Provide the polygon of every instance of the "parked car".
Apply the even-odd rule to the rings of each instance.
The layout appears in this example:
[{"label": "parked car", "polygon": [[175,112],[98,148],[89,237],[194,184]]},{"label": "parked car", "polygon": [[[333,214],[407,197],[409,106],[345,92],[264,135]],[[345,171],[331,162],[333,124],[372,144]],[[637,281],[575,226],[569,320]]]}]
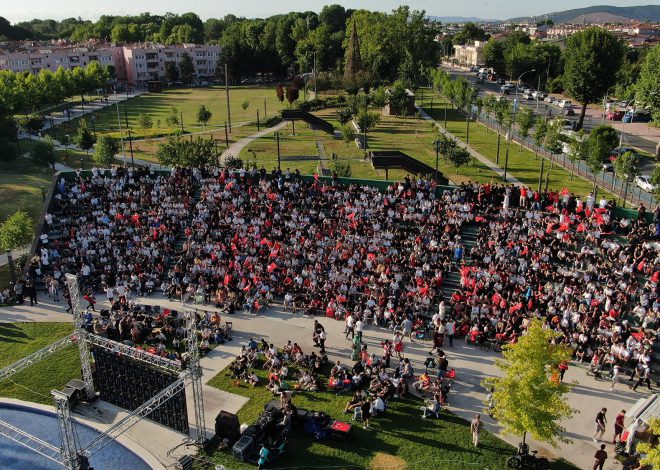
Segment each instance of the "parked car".
[{"label": "parked car", "polygon": [[552,96],[549,95],[544,98],[544,102],[546,102],[552,104],[556,101],[556,98]]},{"label": "parked car", "polygon": [[478,72],[479,70],[479,68],[475,66],[471,66],[469,70],[471,72]]},{"label": "parked car", "polygon": [[635,184],[642,189],[648,192],[653,192],[656,188],[656,187],[651,181],[651,176],[649,175],[640,175],[636,177],[635,178]]},{"label": "parked car", "polygon": [[515,86],[509,83],[506,83],[500,87],[501,92],[502,91],[506,89],[508,91],[512,90],[514,87]]},{"label": "parked car", "polygon": [[499,77],[496,81],[496,84],[499,85],[505,85],[505,83],[506,83],[504,79],[500,78]]},{"label": "parked car", "polygon": [[629,152],[633,154],[638,158],[641,158],[641,154],[635,149],[631,147],[618,147],[614,149],[613,149],[611,153],[610,154],[610,161],[613,162],[621,155],[625,153]]},{"label": "parked car", "polygon": [[545,99],[547,95],[541,91],[534,91],[532,94],[534,99],[540,100],[544,100]]},{"label": "parked car", "polygon": [[651,117],[650,113],[643,111],[631,111],[626,112],[622,118],[622,121],[626,123],[637,122],[651,122]]},{"label": "parked car", "polygon": [[575,112],[573,108],[572,107],[570,108],[563,109],[562,114],[565,116],[575,116]]},{"label": "parked car", "polygon": [[510,89],[508,88],[501,88],[500,90],[500,94],[503,95],[509,95],[510,93]]},{"label": "parked car", "polygon": [[613,163],[611,163],[606,162],[602,164],[602,171],[605,172],[612,173],[614,172],[614,168],[612,164]]},{"label": "parked car", "polygon": [[623,111],[619,111],[614,110],[607,112],[605,116],[607,120],[615,121],[619,121],[623,119],[624,113]]},{"label": "parked car", "polygon": [[558,100],[553,103],[553,104],[557,106],[561,109],[567,109],[572,107],[572,103],[571,100],[567,100],[563,99],[562,100]]},{"label": "parked car", "polygon": [[522,98],[526,100],[532,100],[533,98],[532,94],[528,92],[526,92],[522,94]]}]

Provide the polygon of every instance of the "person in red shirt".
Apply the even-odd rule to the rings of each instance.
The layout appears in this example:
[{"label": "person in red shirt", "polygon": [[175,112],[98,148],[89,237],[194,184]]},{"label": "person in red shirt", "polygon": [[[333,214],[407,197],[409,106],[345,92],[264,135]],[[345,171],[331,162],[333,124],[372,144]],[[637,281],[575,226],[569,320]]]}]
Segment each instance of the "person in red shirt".
[{"label": "person in red shirt", "polygon": [[620,441],[624,427],[624,423],[626,411],[622,409],[619,414],[615,417],[614,430],[614,435],[612,443],[615,444],[617,443],[617,437]]}]

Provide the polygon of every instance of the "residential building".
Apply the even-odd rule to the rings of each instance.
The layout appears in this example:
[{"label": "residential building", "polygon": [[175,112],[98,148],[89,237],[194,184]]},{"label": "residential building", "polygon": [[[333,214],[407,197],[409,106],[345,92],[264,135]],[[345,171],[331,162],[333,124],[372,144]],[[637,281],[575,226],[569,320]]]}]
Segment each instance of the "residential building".
[{"label": "residential building", "polygon": [[483,50],[486,42],[482,41],[476,41],[471,45],[454,45],[454,54],[453,61],[457,64],[467,66],[475,66],[483,64],[484,61],[483,56]]},{"label": "residential building", "polygon": [[80,66],[84,67],[95,60],[102,65],[114,65],[113,54],[111,50],[91,44],[68,44],[28,41],[28,42],[4,44],[0,45],[0,70],[10,70],[14,72],[23,72],[38,73],[43,69],[55,72],[59,68],[72,69]]},{"label": "residential building", "polygon": [[115,57],[117,79],[121,82],[126,82],[132,85],[141,85],[149,81],[155,80],[166,81],[166,64],[170,62],[178,65],[186,52],[191,57],[194,68],[194,80],[201,80],[214,78],[221,46],[188,44],[176,45],[144,44],[142,45],[129,45],[118,47]]}]

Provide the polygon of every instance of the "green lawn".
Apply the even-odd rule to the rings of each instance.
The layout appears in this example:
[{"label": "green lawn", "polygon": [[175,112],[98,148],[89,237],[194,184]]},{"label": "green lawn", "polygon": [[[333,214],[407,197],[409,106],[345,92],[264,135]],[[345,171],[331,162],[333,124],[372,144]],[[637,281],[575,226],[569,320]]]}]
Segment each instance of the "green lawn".
[{"label": "green lawn", "polygon": [[[430,468],[453,469],[493,469],[506,468],[505,461],[513,452],[512,447],[488,432],[482,434],[482,445],[477,449],[472,446],[469,423],[448,412],[443,412],[440,420],[421,418],[422,401],[412,396],[410,398],[398,399],[391,402],[386,412],[372,421],[372,429],[366,430],[360,425],[354,426],[351,440],[346,443],[329,440],[318,442],[296,430],[289,442],[289,449],[286,455],[273,465],[278,468],[317,468],[333,466],[337,468],[424,469]],[[259,387],[253,388],[243,383],[237,387],[232,379],[221,372],[208,383],[212,386],[251,398],[238,413],[240,423],[252,423],[273,395],[265,388],[267,374],[258,368],[257,373],[263,381]],[[295,392],[293,402],[297,407],[327,412],[332,418],[352,422],[351,416],[342,412],[351,395],[322,392]],[[229,452],[214,452],[206,457],[231,469],[250,469],[254,467],[234,459]],[[562,465],[561,468],[575,468]]]},{"label": "green lawn", "polygon": [[[80,377],[80,365],[77,346],[70,345],[51,356],[15,375],[8,380],[0,382],[0,396],[52,405],[53,401],[50,393],[50,389],[61,389],[69,380]],[[69,334],[73,331],[73,325],[69,323],[2,323],[0,327],[0,367],[4,367],[40,349]]]},{"label": "green lawn", "polygon": [[[204,104],[213,114],[206,128],[222,128],[224,133],[224,123],[227,119],[226,94],[223,87],[209,87],[205,88],[186,88],[167,90],[161,93],[148,93],[118,104],[122,129],[126,132],[126,112],[128,116],[128,125],[136,138],[167,134],[181,130],[180,125],[170,127],[164,122],[171,107],[176,107],[183,116],[183,126],[186,131],[193,132],[204,130],[195,117],[199,106]],[[257,108],[263,120],[265,116],[272,116],[284,106],[278,101],[274,88],[253,88],[237,87],[230,89],[230,98],[231,120],[234,125],[244,122],[256,121]],[[97,134],[107,133],[119,137],[116,106],[110,106],[94,113],[95,119],[94,126],[89,115],[85,116],[91,130],[95,127]],[[65,134],[74,135],[78,127],[78,118],[49,130],[56,139]],[[137,118],[141,112],[150,115],[153,121],[153,128],[148,130],[138,129]],[[249,101],[249,106],[244,112],[241,105],[245,100]],[[158,120],[162,121],[158,127]]]},{"label": "green lawn", "polygon": [[[541,168],[541,159],[536,157],[532,151],[513,142],[509,148],[508,173],[516,178],[526,185],[535,189],[538,188],[539,177]],[[447,130],[453,134],[459,139],[465,142],[467,134],[467,124],[465,118],[445,102],[441,102],[436,95],[433,99],[433,110],[430,109],[431,99],[430,94],[425,94],[424,99],[418,99],[417,101],[431,117],[444,126],[445,107],[447,107]],[[560,190],[567,186],[571,192],[583,197],[593,190],[593,183],[576,176],[572,176],[570,172],[546,160],[543,178],[543,185],[545,185],[545,174],[549,173],[548,188],[554,190]],[[497,163],[497,133],[478,123],[471,122],[469,132],[469,145],[490,160]],[[505,165],[506,141],[502,135],[500,146],[499,161],[498,165],[503,169]],[[614,199],[613,195],[606,193],[608,197]],[[598,191],[602,195],[602,189]]]},{"label": "green lawn", "polygon": [[[0,221],[4,221],[8,216],[18,210],[26,211],[37,225],[43,206],[42,190],[46,193],[51,183],[52,169],[35,167],[28,158],[18,157],[14,161],[0,163]],[[22,140],[21,145],[21,153],[27,151]]]}]

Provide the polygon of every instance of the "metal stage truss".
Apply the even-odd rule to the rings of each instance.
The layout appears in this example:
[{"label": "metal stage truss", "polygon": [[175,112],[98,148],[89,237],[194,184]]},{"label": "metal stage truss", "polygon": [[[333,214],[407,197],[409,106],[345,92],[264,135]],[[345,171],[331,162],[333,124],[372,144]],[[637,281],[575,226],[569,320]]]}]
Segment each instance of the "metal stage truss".
[{"label": "metal stage truss", "polygon": [[146,417],[176,395],[184,390],[187,385],[192,384],[196,432],[195,441],[202,445],[206,439],[206,431],[201,380],[202,374],[198,344],[197,327],[197,309],[184,306],[187,337],[187,369],[183,371],[180,363],[147,352],[88,332],[85,328],[84,321],[85,310],[81,307],[81,294],[76,275],[66,274],[66,282],[70,291],[75,331],[71,336],[62,339],[0,370],[0,381],[7,379],[30,366],[46,358],[74,342],[78,345],[86,398],[91,400],[95,395],[92,373],[90,347],[93,345],[111,351],[137,361],[143,362],[172,373],[182,373],[178,379],[145,402],[107,430],[82,447],[78,441],[73,421],[68,396],[59,391],[51,390],[57,414],[61,446],[58,448],[10,424],[0,421],[0,434],[72,470],[79,470],[85,457],[91,456],[142,419]]}]

